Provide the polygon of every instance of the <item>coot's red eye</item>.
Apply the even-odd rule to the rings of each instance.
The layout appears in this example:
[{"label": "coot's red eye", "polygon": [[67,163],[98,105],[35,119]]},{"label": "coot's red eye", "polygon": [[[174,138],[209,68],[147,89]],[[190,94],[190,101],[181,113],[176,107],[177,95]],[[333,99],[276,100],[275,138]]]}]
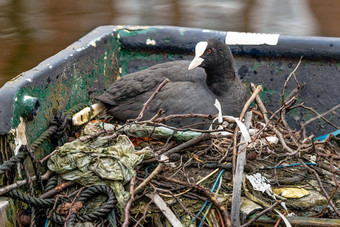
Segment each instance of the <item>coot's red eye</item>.
[{"label": "coot's red eye", "polygon": [[208,49],[207,53],[209,54],[213,51],[211,49]]}]

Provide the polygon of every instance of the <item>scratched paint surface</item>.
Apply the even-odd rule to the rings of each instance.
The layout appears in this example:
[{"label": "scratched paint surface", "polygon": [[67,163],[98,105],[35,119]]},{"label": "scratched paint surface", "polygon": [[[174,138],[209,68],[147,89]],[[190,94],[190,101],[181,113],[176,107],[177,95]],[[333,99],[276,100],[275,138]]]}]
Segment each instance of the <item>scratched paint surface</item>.
[{"label": "scratched paint surface", "polygon": [[[55,68],[50,74],[50,76],[44,76],[45,80],[38,83],[30,83],[18,91],[15,98],[14,107],[14,116],[12,120],[12,127],[15,128],[20,121],[19,117],[22,112],[22,103],[26,95],[39,98],[40,104],[40,110],[34,120],[26,123],[26,129],[29,143],[32,142],[46,130],[53,117],[60,110],[66,111],[79,103],[83,103],[87,104],[92,102],[94,96],[99,94],[115,80],[116,68],[114,65],[116,61],[115,57],[117,50],[116,37],[112,36],[106,45],[102,48],[100,53],[96,53],[96,51],[92,51],[88,54],[84,54],[81,58],[73,59],[65,64]],[[41,146],[43,152],[38,152],[40,157],[47,154],[52,148],[48,141]],[[93,49],[98,48],[93,46]]]}]

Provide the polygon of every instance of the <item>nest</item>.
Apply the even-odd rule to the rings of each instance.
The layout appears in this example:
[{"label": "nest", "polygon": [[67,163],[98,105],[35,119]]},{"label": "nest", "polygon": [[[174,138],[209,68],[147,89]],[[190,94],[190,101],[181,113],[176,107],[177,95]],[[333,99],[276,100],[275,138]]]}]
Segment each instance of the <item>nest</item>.
[{"label": "nest", "polygon": [[[284,221],[287,225],[288,220],[284,215],[304,217],[304,223],[308,223],[308,217],[327,218],[338,219],[340,215],[338,209],[338,181],[339,139],[331,134],[323,141],[316,141],[313,135],[307,135],[305,128],[314,120],[321,119],[334,127],[339,128],[323,117],[340,106],[339,105],[321,115],[311,108],[297,101],[300,91],[306,85],[298,82],[295,72],[301,60],[283,86],[281,107],[273,113],[269,113],[258,94],[262,91],[262,87],[250,84],[252,95],[246,104],[237,122],[234,118],[223,117],[230,124],[216,124],[216,130],[211,131],[197,130],[190,128],[185,130],[202,134],[183,143],[178,141],[175,137],[159,138],[154,131],[160,126],[170,128],[176,132],[180,129],[168,127],[164,123],[171,118],[192,117],[212,118],[210,116],[190,114],[186,115],[173,115],[162,118],[162,110],[150,120],[140,121],[151,98],[145,105],[138,118],[112,130],[111,133],[124,133],[132,138],[137,148],[148,146],[152,148],[152,157],[141,162],[135,169],[135,174],[130,183],[131,196],[125,208],[123,227],[127,224],[149,226],[160,225],[165,222],[170,222],[173,226],[177,223],[216,226],[242,225],[247,227],[264,215],[276,218],[269,220],[261,220],[268,223]],[[286,114],[296,108],[303,108],[317,115],[301,125],[300,130],[293,130],[286,121]],[[298,86],[286,95],[287,82],[293,78]],[[139,130],[131,130],[131,125],[136,124],[146,126]],[[254,101],[256,105],[250,109],[250,103]],[[293,224],[302,220],[290,220]],[[139,135],[141,131],[147,132],[143,136]],[[256,205],[246,205],[252,202]]]},{"label": "nest", "polygon": [[[137,154],[143,151],[144,159],[131,170],[133,174],[124,185],[124,189],[130,193],[125,206],[115,209],[116,216],[111,214],[100,224],[124,226],[164,226],[166,222],[174,226],[250,226],[255,222],[271,224],[283,222],[287,225],[302,222],[306,225],[311,225],[316,218],[327,223],[334,220],[334,225],[339,224],[336,219],[340,218],[340,213],[337,208],[340,204],[338,190],[340,139],[330,133],[323,141],[315,140],[314,136],[306,134],[306,126],[315,120],[321,119],[339,130],[339,128],[323,117],[340,106],[336,106],[322,115],[298,101],[299,92],[306,85],[298,82],[295,72],[301,61],[283,84],[281,107],[272,113],[268,111],[259,96],[263,87],[250,84],[252,95],[238,118],[222,117],[224,122],[214,123],[215,130],[178,129],[166,126],[165,122],[172,118],[191,117],[213,118],[218,117],[198,114],[162,116],[162,109],[150,120],[140,121],[147,106],[162,86],[159,87],[145,105],[138,118],[127,122],[122,126],[97,123],[88,124],[85,130],[88,134],[72,139],[82,141],[92,141],[101,136],[109,136],[112,140],[120,135],[127,135],[133,143]],[[292,129],[286,119],[286,114],[298,107],[313,112],[316,116],[301,124],[299,130]],[[292,78],[296,83],[296,88],[286,95],[287,84]],[[73,207],[63,205],[64,213]],[[149,151],[145,153],[145,147],[149,147]],[[251,102],[255,102],[254,106],[250,108]]]}]

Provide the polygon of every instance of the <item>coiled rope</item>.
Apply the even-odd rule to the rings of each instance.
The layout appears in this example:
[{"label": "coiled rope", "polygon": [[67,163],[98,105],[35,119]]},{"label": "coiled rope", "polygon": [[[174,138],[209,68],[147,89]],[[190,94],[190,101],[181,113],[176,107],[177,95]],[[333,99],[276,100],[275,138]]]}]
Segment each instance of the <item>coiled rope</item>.
[{"label": "coiled rope", "polygon": [[[81,222],[89,221],[91,222],[107,216],[112,210],[114,207],[116,203],[116,201],[113,190],[108,186],[100,185],[95,185],[97,186],[92,186],[88,188],[81,192],[80,196],[75,200],[81,202],[84,204],[86,201],[91,199],[99,195],[105,195],[108,197],[106,201],[101,207],[96,210],[89,213],[78,216],[73,213],[69,218],[67,221],[68,225],[66,226],[71,226],[78,220],[83,221]],[[63,224],[65,221],[65,217],[58,215],[54,212],[50,215],[50,219],[54,222],[59,224]],[[51,211],[49,210],[46,212],[48,213]]]},{"label": "coiled rope", "polygon": [[[82,191],[80,195],[76,200],[82,202],[83,204],[87,201],[97,196],[102,195],[106,195],[107,199],[105,203],[100,207],[96,210],[89,213],[78,216],[73,213],[67,221],[71,226],[78,220],[83,222],[87,221],[91,222],[107,216],[111,212],[115,205],[116,201],[113,190],[109,186],[99,185],[95,185],[97,186],[92,186]],[[55,199],[42,199],[29,196],[22,192],[17,190],[13,190],[3,195],[14,199],[18,199],[34,207],[39,208],[49,208],[53,207],[55,203]],[[58,215],[54,211],[49,218],[55,223],[62,224],[65,222],[65,217]],[[47,215],[50,211],[50,209],[47,209]]]}]

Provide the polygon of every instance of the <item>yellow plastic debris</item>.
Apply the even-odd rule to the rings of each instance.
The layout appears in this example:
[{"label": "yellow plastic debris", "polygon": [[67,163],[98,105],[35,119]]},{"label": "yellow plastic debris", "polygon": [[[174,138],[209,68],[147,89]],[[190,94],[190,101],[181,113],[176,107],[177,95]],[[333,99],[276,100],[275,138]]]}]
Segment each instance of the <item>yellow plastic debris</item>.
[{"label": "yellow plastic debris", "polygon": [[302,188],[275,188],[277,189],[273,189],[273,192],[278,195],[281,195],[282,197],[289,198],[301,198],[305,196],[310,195],[310,192]]}]

